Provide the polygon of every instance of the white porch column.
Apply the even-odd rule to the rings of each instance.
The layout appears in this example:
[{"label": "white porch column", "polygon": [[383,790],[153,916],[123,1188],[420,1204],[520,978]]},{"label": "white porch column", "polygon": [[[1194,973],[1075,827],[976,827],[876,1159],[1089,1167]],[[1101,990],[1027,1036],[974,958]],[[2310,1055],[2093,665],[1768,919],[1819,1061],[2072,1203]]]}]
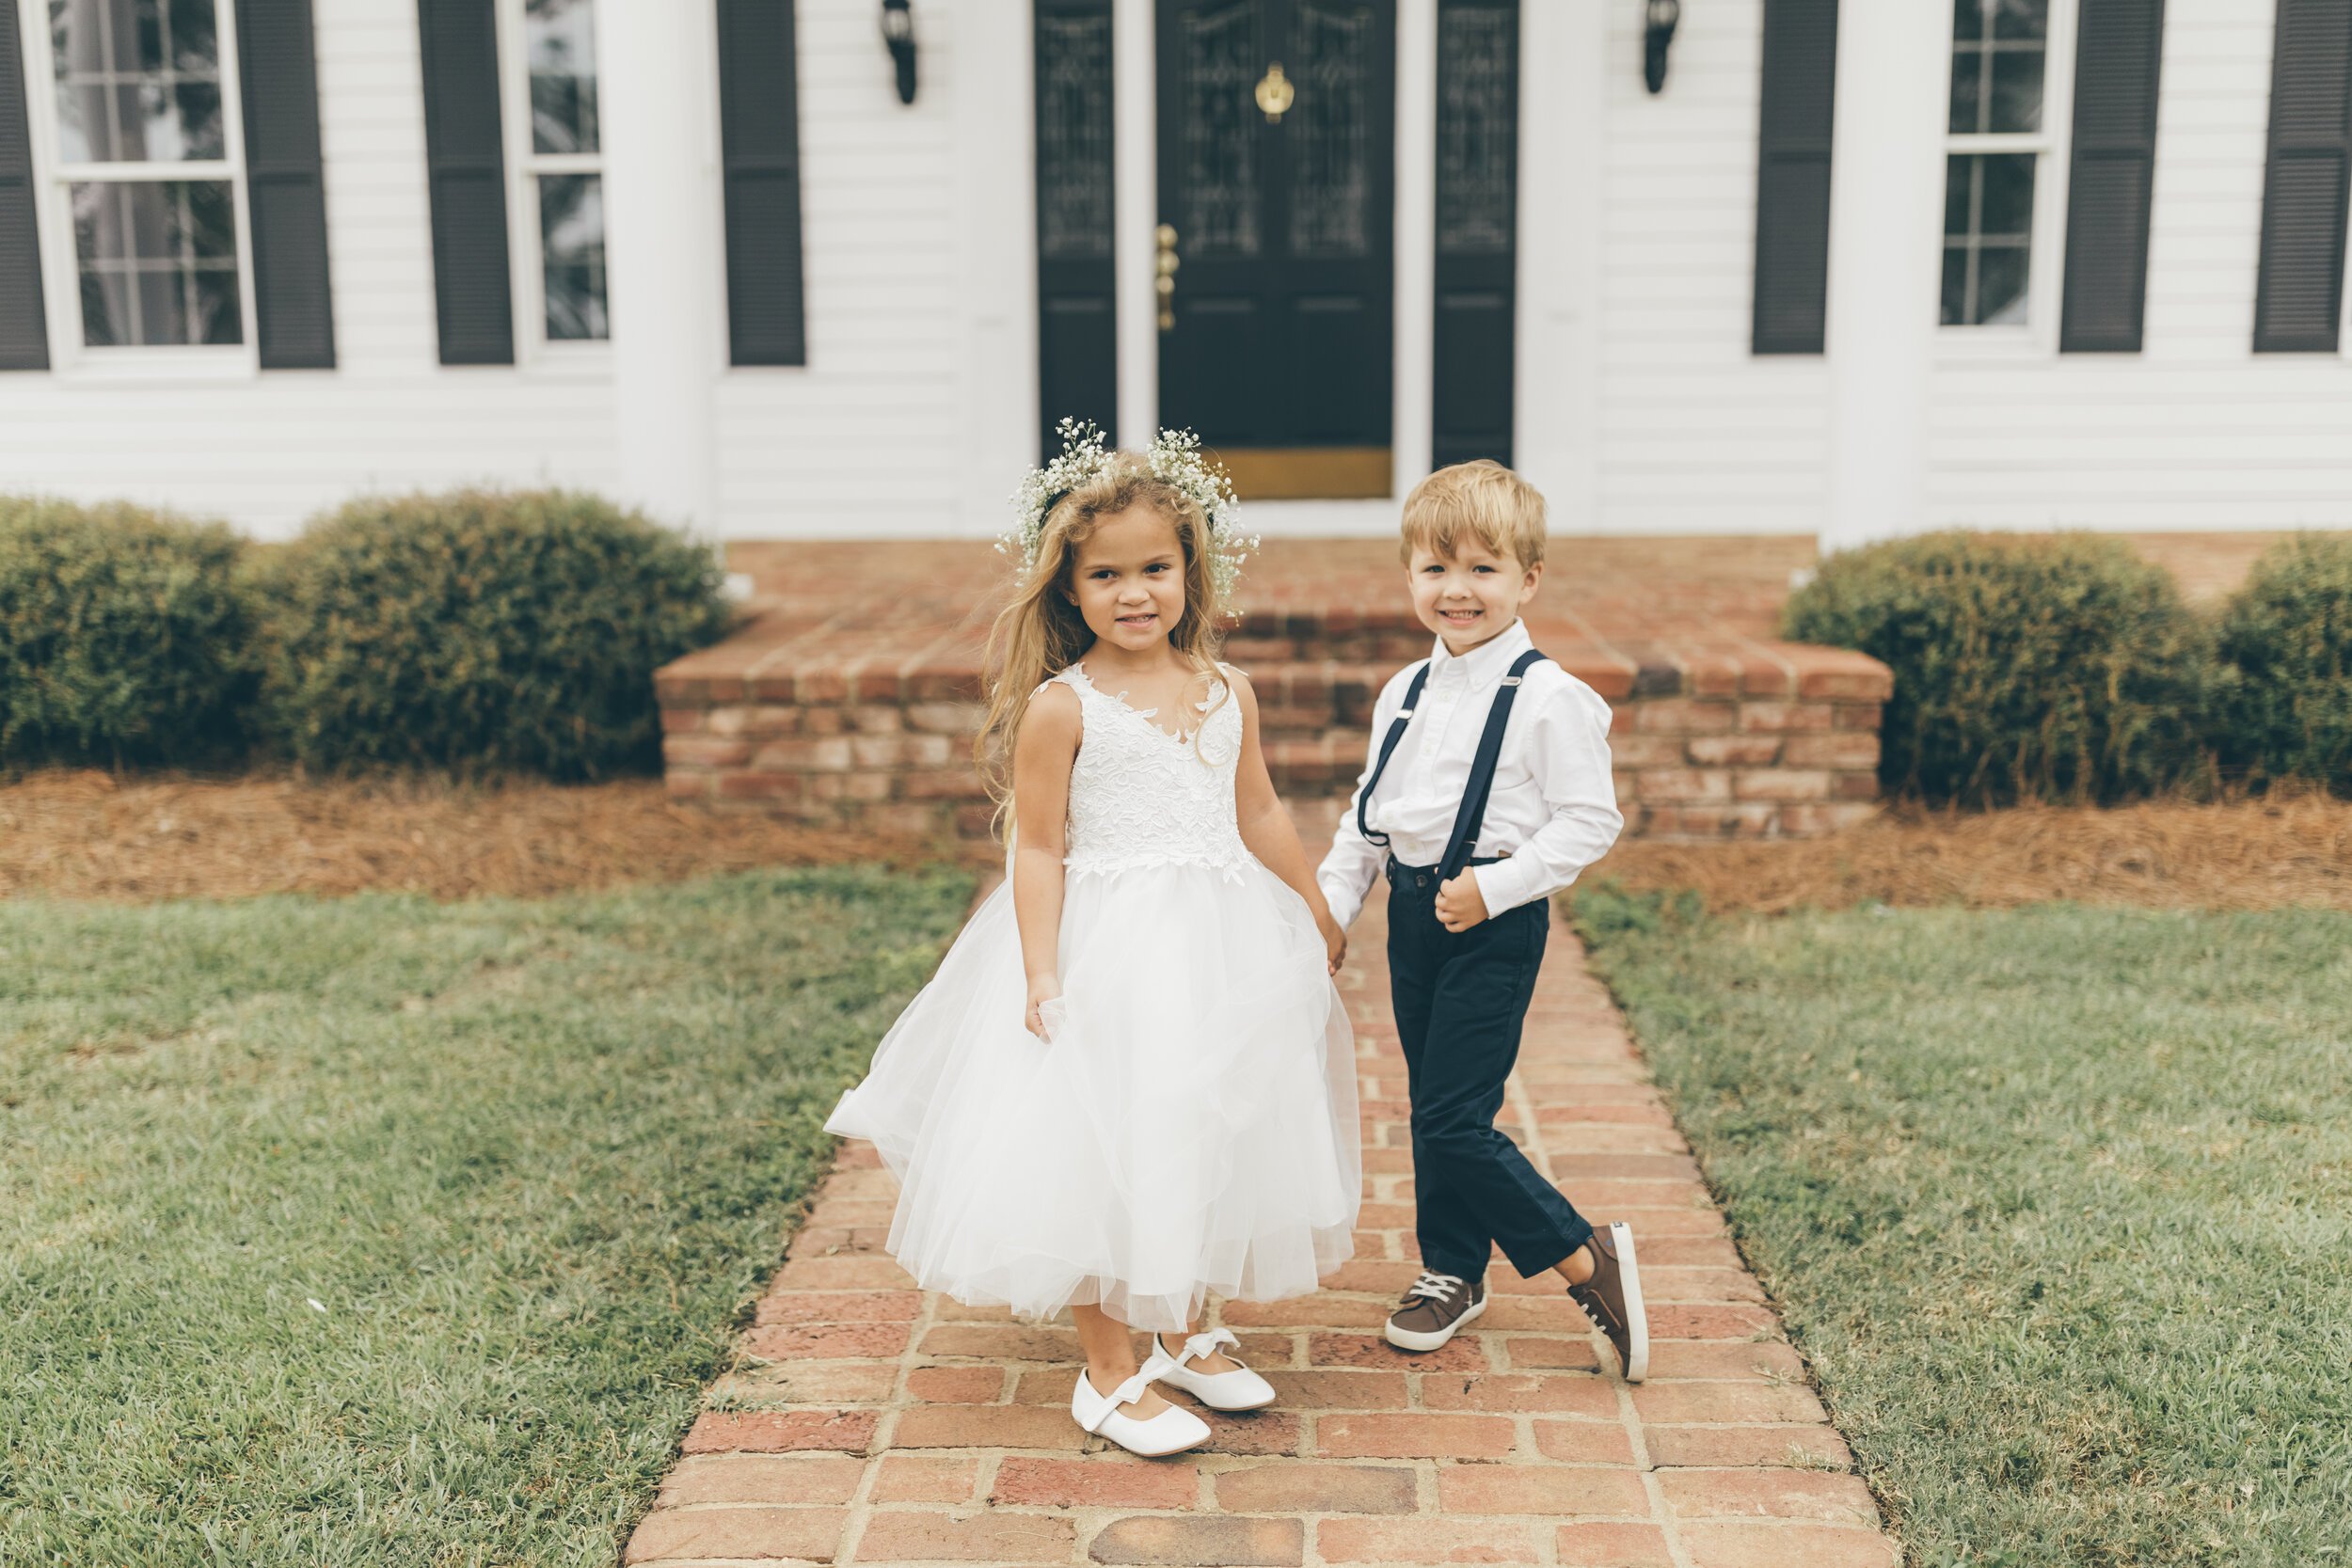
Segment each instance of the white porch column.
[{"label": "white porch column", "polygon": [[1134,450],[1148,447],[1157,435],[1159,356],[1156,293],[1156,228],[1159,222],[1156,161],[1155,8],[1152,0],[1113,0],[1114,226],[1114,308],[1116,315],[1118,428],[1110,434],[1117,445]]},{"label": "white porch column", "polygon": [[713,425],[716,382],[724,366],[723,223],[717,187],[715,9],[711,0],[612,0],[597,10],[613,388],[624,497],[663,522],[709,536],[719,531]]},{"label": "white porch column", "polygon": [[1950,7],[1932,0],[1876,0],[1838,7],[1826,342],[1829,375],[1830,463],[1828,509],[1819,542],[1825,552],[1918,531],[1924,519],[1927,409],[1936,326],[1943,192],[1942,143],[1948,94]]},{"label": "white porch column", "polygon": [[1437,0],[1398,0],[1396,14],[1392,347],[1392,495],[1399,503],[1432,468],[1434,397],[1435,240],[1436,214]]}]

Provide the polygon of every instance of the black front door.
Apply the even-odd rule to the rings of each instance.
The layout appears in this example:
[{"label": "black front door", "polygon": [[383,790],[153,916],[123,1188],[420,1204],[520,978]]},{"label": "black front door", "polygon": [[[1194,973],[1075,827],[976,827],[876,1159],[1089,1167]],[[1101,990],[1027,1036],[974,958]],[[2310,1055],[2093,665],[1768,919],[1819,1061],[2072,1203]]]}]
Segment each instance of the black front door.
[{"label": "black front door", "polygon": [[1244,497],[1387,495],[1391,483],[1394,0],[1159,0],[1157,41],[1161,424],[1194,428],[1227,462]]}]

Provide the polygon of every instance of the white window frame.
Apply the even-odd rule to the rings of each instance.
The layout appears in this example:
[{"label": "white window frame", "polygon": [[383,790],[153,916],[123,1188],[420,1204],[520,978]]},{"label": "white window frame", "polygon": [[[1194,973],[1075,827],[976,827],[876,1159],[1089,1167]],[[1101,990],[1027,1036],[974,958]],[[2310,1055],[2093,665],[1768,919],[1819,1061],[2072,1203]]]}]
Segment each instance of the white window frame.
[{"label": "white window frame", "polygon": [[[113,380],[239,379],[259,374],[257,309],[234,0],[214,0],[219,59],[225,157],[215,160],[67,164],[63,159],[57,119],[56,83],[47,0],[4,0],[12,5],[20,33],[44,295],[54,372],[77,378]],[[90,345],[86,341],[71,189],[75,182],[227,180],[231,189],[241,323],[241,341],[234,344]]]},{"label": "white window frame", "polygon": [[601,111],[602,25],[596,29],[599,96],[598,150],[594,153],[555,154],[534,151],[525,0],[494,0],[500,63],[501,135],[507,176],[513,301],[516,316],[516,347],[518,366],[553,370],[598,371],[609,368],[611,355],[610,211],[607,207],[607,337],[603,339],[552,339],[547,333],[545,272],[538,182],[541,175],[593,174],[606,180]]},{"label": "white window frame", "polygon": [[[2077,0],[2048,0],[2042,130],[2030,133],[1945,133],[1939,140],[1934,173],[1938,234],[1935,288],[1939,350],[1952,357],[2057,357],[2063,288],[2065,227],[2069,186]],[[2027,270],[2026,320],[2023,325],[1947,325],[1940,322],[1944,200],[1950,155],[2027,153],[2037,155]],[[1941,114],[1948,126],[1953,0],[1937,0],[1945,12]]]}]

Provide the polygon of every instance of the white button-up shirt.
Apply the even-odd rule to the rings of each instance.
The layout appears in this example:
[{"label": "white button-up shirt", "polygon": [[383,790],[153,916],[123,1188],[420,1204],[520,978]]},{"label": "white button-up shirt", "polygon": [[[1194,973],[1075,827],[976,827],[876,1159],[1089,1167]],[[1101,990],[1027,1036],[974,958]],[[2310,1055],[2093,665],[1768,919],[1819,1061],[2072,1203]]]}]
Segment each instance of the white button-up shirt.
[{"label": "white button-up shirt", "polygon": [[[1612,716],[1605,700],[1548,659],[1526,672],[1510,714],[1475,854],[1509,858],[1472,870],[1489,916],[1559,892],[1608,851],[1621,830],[1607,739]],[[1458,657],[1437,644],[1425,689],[1365,813],[1374,830],[1390,836],[1386,849],[1359,832],[1356,804],[1418,668],[1409,666],[1387,683],[1375,705],[1368,760],[1332,847],[1318,871],[1317,880],[1341,926],[1352,924],[1389,854],[1412,866],[1438,864],[1450,839],[1491,705],[1511,665],[1533,645],[1523,622]]]}]

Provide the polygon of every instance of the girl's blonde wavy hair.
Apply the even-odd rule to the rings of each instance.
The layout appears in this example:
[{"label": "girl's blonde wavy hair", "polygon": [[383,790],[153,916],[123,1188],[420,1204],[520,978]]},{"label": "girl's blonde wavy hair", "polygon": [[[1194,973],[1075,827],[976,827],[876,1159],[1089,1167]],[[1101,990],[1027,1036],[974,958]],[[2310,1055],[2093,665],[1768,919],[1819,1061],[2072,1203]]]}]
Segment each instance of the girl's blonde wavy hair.
[{"label": "girl's blonde wavy hair", "polygon": [[1033,562],[992,626],[984,666],[990,673],[986,714],[975,745],[976,761],[996,808],[999,835],[1009,837],[1011,818],[1011,766],[1014,739],[1034,695],[1046,680],[1079,660],[1095,641],[1072,596],[1076,552],[1104,520],[1136,506],[1148,507],[1172,523],[1182,551],[1184,607],[1168,641],[1200,675],[1213,682],[1219,678],[1216,656],[1222,641],[1208,515],[1184,488],[1153,475],[1146,456],[1120,451],[1109,455],[1098,474],[1055,500],[1041,521]]}]

